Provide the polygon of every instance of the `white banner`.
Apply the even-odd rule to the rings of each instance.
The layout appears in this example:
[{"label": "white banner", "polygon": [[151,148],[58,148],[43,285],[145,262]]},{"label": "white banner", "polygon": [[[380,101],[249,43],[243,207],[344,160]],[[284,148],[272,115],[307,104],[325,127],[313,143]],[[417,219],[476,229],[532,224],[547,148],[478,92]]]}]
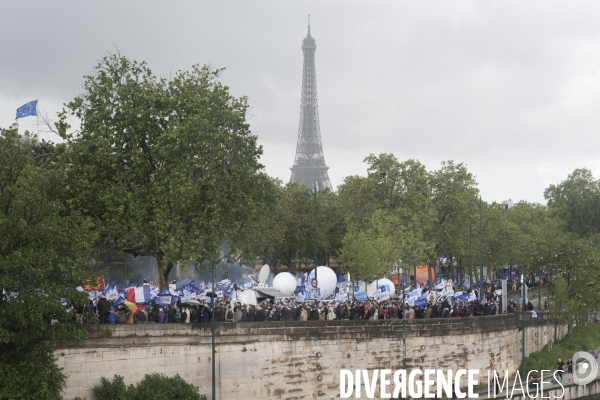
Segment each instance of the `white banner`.
[{"label": "white banner", "polygon": [[390,298],[390,293],[387,291],[386,291],[373,296],[375,301],[379,302],[378,303],[389,300]]},{"label": "white banner", "polygon": [[338,293],[335,298],[335,301],[338,302],[346,302],[348,300],[348,296],[344,293]]},{"label": "white banner", "polygon": [[105,296],[107,300],[112,301],[116,300],[119,298],[119,294],[116,288],[111,290],[107,291],[106,296]]}]

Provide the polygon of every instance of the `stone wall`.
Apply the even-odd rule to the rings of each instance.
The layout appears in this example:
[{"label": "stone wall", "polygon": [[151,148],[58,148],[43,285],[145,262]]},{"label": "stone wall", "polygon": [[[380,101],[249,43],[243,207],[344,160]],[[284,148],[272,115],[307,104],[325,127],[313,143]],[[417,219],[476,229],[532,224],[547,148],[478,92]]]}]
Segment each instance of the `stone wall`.
[{"label": "stone wall", "polygon": [[[339,394],[340,369],[401,369],[403,361],[402,341],[403,329],[401,320],[376,321],[325,321],[216,324],[216,376],[217,398],[222,400],[255,399],[317,399]],[[57,344],[58,364],[68,376],[65,400],[79,396],[91,398],[90,388],[97,385],[101,376],[110,378],[115,374],[124,376],[127,384],[139,382],[147,373],[159,372],[171,376],[177,373],[187,381],[200,387],[200,392],[211,396],[211,324],[141,324],[137,325],[89,326],[90,340],[82,342],[65,342]],[[520,315],[510,314],[490,317],[408,320],[406,326],[407,368],[453,369],[480,369],[482,379],[490,369],[515,371],[521,361],[521,346]],[[547,313],[539,313],[537,318],[527,317],[526,352],[538,351],[553,338],[554,328]],[[103,338],[105,329],[111,329],[112,338]],[[560,338],[567,332],[564,327],[557,331]]]}]

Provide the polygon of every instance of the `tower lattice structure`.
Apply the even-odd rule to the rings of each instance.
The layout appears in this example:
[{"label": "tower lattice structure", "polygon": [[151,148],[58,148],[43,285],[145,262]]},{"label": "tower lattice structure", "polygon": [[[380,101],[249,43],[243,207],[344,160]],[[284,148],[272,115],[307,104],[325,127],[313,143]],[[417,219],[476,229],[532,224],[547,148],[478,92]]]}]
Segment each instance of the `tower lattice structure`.
[{"label": "tower lattice structure", "polygon": [[315,60],[316,42],[310,33],[310,20],[307,35],[303,40],[302,49],[304,54],[303,65],[302,88],[299,129],[294,164],[291,168],[291,180],[304,185],[308,188],[312,188],[315,182],[318,189],[332,188],[328,175],[328,168],[325,163],[321,139],[318,107]]}]

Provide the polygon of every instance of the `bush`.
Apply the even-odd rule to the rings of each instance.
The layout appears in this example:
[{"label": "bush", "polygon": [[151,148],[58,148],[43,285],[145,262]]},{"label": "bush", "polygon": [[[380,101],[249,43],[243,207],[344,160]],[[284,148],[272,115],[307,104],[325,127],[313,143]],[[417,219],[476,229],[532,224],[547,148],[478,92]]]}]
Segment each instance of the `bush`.
[{"label": "bush", "polygon": [[56,359],[51,349],[43,344],[33,345],[26,347],[18,347],[7,344],[0,344],[0,399],[31,399],[60,400],[62,390],[65,385],[66,377],[56,363]]},{"label": "bush", "polygon": [[135,386],[131,385],[127,387],[122,376],[115,375],[112,382],[103,377],[101,379],[100,385],[94,387],[92,390],[96,400],[206,400],[206,396],[198,394],[198,388],[182,379],[178,374],[170,378],[162,374],[155,373],[150,375],[146,375],[144,379]]},{"label": "bush", "polygon": [[112,382],[101,376],[100,385],[96,386],[92,388],[92,392],[97,400],[127,400],[130,398],[129,393],[132,387],[128,388],[124,382],[124,378],[115,374]]},{"label": "bush", "polygon": [[133,399],[138,400],[206,400],[206,397],[198,394],[198,388],[182,379],[179,375],[169,378],[162,374],[155,373],[151,375],[146,375],[144,379],[136,387],[133,392]]}]

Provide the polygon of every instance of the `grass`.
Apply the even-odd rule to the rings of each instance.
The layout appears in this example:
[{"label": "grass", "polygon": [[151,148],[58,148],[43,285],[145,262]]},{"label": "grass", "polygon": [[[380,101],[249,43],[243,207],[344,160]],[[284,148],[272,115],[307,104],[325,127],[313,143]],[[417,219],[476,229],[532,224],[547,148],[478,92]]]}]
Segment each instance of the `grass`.
[{"label": "grass", "polygon": [[600,348],[600,324],[588,324],[574,329],[573,336],[564,338],[557,344],[552,345],[552,349],[550,352],[547,345],[539,352],[531,353],[526,359],[526,368],[528,371],[533,370],[552,370],[555,368],[558,358],[561,358],[564,363],[578,351],[590,351]]}]

